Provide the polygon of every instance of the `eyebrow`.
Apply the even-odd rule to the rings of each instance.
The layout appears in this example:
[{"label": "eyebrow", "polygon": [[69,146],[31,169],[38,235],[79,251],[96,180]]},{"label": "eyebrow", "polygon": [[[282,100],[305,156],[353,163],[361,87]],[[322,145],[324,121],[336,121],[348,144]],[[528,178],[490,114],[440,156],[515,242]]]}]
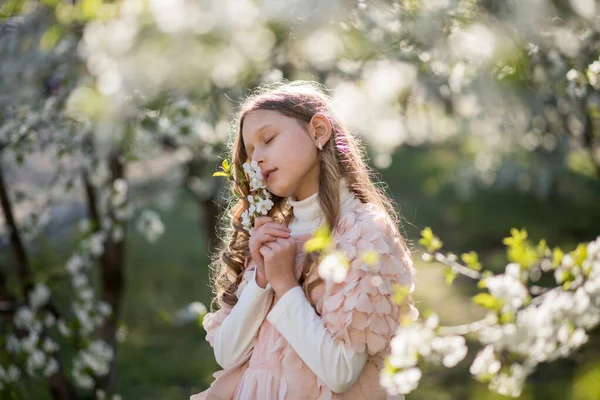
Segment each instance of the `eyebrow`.
[{"label": "eyebrow", "polygon": [[[268,128],[274,126],[271,124],[267,124],[255,131],[255,133],[260,134],[265,130]],[[253,146],[249,146],[247,147],[245,142],[244,140],[245,145],[244,146],[247,155],[248,154],[249,156],[250,150],[249,152],[249,148],[253,149]]]}]

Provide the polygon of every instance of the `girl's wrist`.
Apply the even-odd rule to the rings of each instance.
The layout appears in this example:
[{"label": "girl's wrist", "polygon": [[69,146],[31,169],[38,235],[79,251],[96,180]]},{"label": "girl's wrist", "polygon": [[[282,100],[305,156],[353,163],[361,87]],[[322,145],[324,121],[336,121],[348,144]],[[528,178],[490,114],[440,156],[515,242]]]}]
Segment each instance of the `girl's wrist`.
[{"label": "girl's wrist", "polygon": [[277,297],[281,298],[287,291],[297,286],[299,286],[297,281],[293,280],[284,280],[286,281],[276,282],[271,282],[271,285],[277,296]]}]

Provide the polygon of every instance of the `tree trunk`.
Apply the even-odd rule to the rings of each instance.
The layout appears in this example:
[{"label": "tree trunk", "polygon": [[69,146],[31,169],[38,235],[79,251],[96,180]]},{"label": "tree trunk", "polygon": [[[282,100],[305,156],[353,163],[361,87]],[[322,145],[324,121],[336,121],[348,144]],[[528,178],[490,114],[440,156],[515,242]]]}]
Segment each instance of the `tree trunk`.
[{"label": "tree trunk", "polygon": [[[121,301],[125,285],[124,272],[124,265],[125,245],[124,241],[115,242],[109,234],[105,241],[104,251],[99,261],[101,289],[101,299],[112,307],[112,314],[107,317],[97,332],[97,337],[102,340],[113,349],[114,355],[110,365],[109,372],[106,376],[98,377],[94,389],[100,389],[108,393],[114,393],[116,386],[115,361],[117,353],[117,346],[116,333],[121,311]],[[95,191],[85,171],[83,176],[89,215],[97,231],[101,230],[100,216],[97,208]],[[113,151],[109,156],[109,166],[111,173],[111,183],[124,177],[124,166],[120,160],[121,152]]]},{"label": "tree trunk", "polygon": [[[28,262],[27,256],[11,206],[7,188],[5,182],[1,165],[0,166],[0,202],[11,239],[11,244],[16,261],[20,287],[23,298],[27,299],[30,291],[33,287],[34,280]],[[60,400],[75,400],[75,393],[64,373],[62,365],[57,357],[59,368],[55,374],[47,378],[47,383],[53,399]],[[15,300],[6,288],[7,277],[2,270],[0,273],[0,300],[5,304],[16,304]],[[9,325],[11,326],[19,338],[25,336],[26,332],[18,330],[13,324],[13,310],[4,315],[10,320]],[[40,344],[48,336],[43,329],[40,335]],[[50,302],[46,308],[55,309]]]}]

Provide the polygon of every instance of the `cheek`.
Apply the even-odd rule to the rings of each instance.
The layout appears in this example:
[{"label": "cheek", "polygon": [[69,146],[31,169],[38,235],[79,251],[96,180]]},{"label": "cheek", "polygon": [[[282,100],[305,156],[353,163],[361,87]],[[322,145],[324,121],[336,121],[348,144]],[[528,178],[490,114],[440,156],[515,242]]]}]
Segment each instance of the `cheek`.
[{"label": "cheek", "polygon": [[297,173],[302,174],[303,172],[311,167],[315,160],[315,156],[311,153],[311,149],[304,143],[289,143],[284,150],[276,151],[276,156],[281,167],[292,173]]}]

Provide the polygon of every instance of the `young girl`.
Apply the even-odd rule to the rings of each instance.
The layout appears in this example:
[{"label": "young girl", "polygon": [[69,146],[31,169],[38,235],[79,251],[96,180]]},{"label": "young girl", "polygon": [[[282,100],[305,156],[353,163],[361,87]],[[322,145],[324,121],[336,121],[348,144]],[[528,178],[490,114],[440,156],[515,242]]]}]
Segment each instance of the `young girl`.
[{"label": "young girl", "polygon": [[[379,375],[392,338],[401,318],[415,318],[415,309],[407,301],[399,307],[393,300],[393,288],[404,285],[412,293],[414,277],[411,254],[397,229],[394,209],[386,195],[375,187],[357,139],[348,133],[333,113],[329,98],[318,84],[309,82],[293,82],[263,88],[244,101],[238,117],[238,131],[232,145],[233,172],[236,177],[246,161],[257,161],[274,204],[267,216],[257,218],[252,235],[242,228],[241,215],[249,206],[246,196],[250,190],[247,181],[234,183],[236,192],[244,195],[229,210],[232,219],[226,242],[212,265],[217,267],[215,287],[219,311],[205,315],[203,324],[217,361],[224,370],[214,373],[215,379],[210,388],[190,399],[391,399],[379,383]],[[303,252],[303,245],[324,222],[332,228],[336,249],[345,251],[350,266],[343,281],[323,280],[318,274],[317,255]],[[376,263],[366,263],[362,256],[372,250],[378,255]]]}]

